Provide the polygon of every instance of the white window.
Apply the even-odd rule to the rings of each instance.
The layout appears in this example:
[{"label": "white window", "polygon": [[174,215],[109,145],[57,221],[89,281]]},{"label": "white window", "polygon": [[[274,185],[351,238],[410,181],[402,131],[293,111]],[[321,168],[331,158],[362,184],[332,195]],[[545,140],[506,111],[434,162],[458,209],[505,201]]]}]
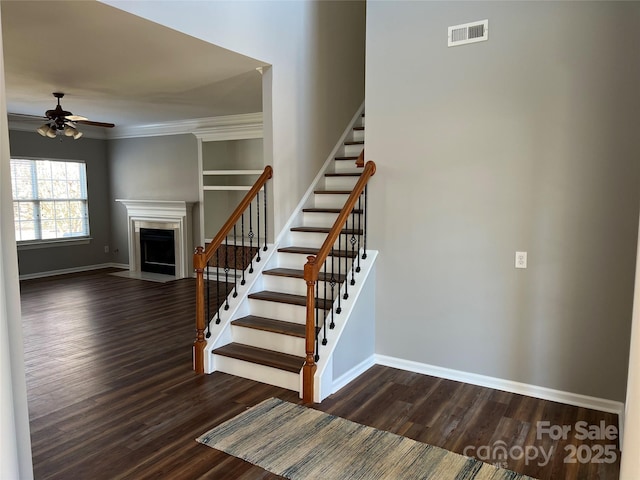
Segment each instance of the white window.
[{"label": "white window", "polygon": [[16,238],[18,242],[34,242],[70,239],[89,236],[89,226],[87,198],[86,166],[84,162],[23,159],[11,159],[11,174],[14,209],[14,217]]}]

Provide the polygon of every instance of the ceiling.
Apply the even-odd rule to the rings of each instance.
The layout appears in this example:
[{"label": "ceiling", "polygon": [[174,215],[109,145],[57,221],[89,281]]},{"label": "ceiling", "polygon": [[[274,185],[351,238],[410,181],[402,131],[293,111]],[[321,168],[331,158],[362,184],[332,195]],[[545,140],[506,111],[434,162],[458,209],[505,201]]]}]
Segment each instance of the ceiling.
[{"label": "ceiling", "polygon": [[7,112],[42,116],[57,103],[51,92],[63,92],[62,106],[67,110],[95,121],[115,123],[117,127],[136,126],[245,113],[260,112],[262,108],[262,80],[257,68],[267,64],[213,45],[95,1],[13,1],[1,0],[1,7],[7,106]]}]

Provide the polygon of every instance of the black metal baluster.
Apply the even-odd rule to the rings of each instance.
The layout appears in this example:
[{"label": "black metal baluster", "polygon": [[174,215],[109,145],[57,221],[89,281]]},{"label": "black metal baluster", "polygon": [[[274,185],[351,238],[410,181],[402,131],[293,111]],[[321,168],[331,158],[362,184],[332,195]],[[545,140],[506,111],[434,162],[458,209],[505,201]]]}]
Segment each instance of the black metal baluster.
[{"label": "black metal baluster", "polygon": [[228,286],[229,262],[228,263],[229,257],[228,235],[225,239],[225,251],[224,255],[225,259],[224,269],[225,275],[225,304],[224,309],[227,310],[230,308],[228,300],[228,294],[227,290]]},{"label": "black metal baluster", "polygon": [[247,263],[246,260],[245,235],[244,237],[244,213],[243,211],[241,218],[241,224],[242,246],[242,276],[241,285],[245,285],[246,282],[245,277],[245,271]]},{"label": "black metal baluster", "polygon": [[237,230],[236,232],[237,221],[233,228],[233,244],[234,248],[233,253],[233,258],[234,280],[234,289],[233,298],[236,298],[238,296],[237,287],[237,278],[238,280],[237,271],[237,240],[236,236]]},{"label": "black metal baluster", "polygon": [[362,259],[366,259],[367,257],[366,249],[367,231],[367,214],[368,210],[367,205],[367,192],[368,184],[366,184],[364,190],[364,217],[363,240],[363,252]]},{"label": "black metal baluster", "polygon": [[[341,259],[340,255],[342,255],[341,246],[341,237],[342,237],[339,233],[338,238],[338,255],[337,262],[338,270],[337,274],[339,279],[341,275],[340,270],[341,272]],[[340,314],[342,310],[341,306],[341,302],[340,287],[338,289],[338,296],[337,294],[338,301],[338,305],[336,311],[337,314]],[[338,282],[339,285],[341,285],[341,282]]]},{"label": "black metal baluster", "polygon": [[252,203],[253,202],[249,203],[249,231],[248,235],[249,239],[249,246],[250,264],[249,273],[253,273],[254,269],[253,268],[253,239],[254,235],[252,225]]},{"label": "black metal baluster", "polygon": [[[347,300],[349,296],[348,291],[348,287],[349,283],[348,278],[348,271],[349,251],[349,247],[347,239],[348,233],[341,232],[341,236],[343,233],[345,236],[345,265],[344,280],[345,292],[343,296],[343,300]],[[348,227],[348,217],[344,227],[345,231]]]},{"label": "black metal baluster", "polygon": [[333,307],[335,299],[335,291],[336,281],[334,273],[334,263],[335,259],[333,246],[332,245],[331,254],[331,275],[330,279],[331,295],[331,307],[332,305],[331,312],[330,327],[332,330],[335,326],[334,317],[334,309]]},{"label": "black metal baluster", "polygon": [[263,188],[264,190],[264,223],[265,221],[264,230],[264,244],[263,251],[267,251],[267,231],[268,223],[267,218],[268,220],[267,213],[267,184],[265,183]]},{"label": "black metal baluster", "polygon": [[212,318],[210,311],[210,289],[209,274],[210,276],[209,269],[209,261],[207,261],[206,267],[206,274],[205,278],[206,284],[206,305],[205,309],[207,322],[207,332],[205,336],[206,338],[210,338],[211,334],[210,329],[210,323]]},{"label": "black metal baluster", "polygon": [[[358,214],[357,216],[358,220],[358,231],[362,231],[361,219],[362,215],[362,210],[361,206],[362,194],[358,197],[358,208],[357,206]],[[360,260],[360,254],[359,254],[362,235],[363,234],[359,234],[357,238],[358,238],[357,251],[358,251],[357,260],[356,272],[360,272],[361,271]]]},{"label": "black metal baluster", "polygon": [[[327,299],[327,260],[326,258],[323,267],[322,277],[323,285],[323,291],[324,289],[323,298],[326,307]],[[324,332],[322,344],[327,346],[327,335],[326,322],[328,314],[327,309],[323,310],[323,332]]]},{"label": "black metal baluster", "polygon": [[260,202],[259,198],[260,196],[260,192],[256,192],[256,200],[257,206],[256,204],[257,220],[257,253],[256,262],[260,262],[261,259],[260,254]]},{"label": "black metal baluster", "polygon": [[314,358],[315,358],[316,363],[319,359],[319,301],[319,279],[317,279],[315,287],[315,300],[314,298],[315,304],[315,347],[316,353]]},{"label": "black metal baluster", "polygon": [[219,302],[220,298],[220,285],[219,274],[220,260],[219,256],[220,250],[219,246],[216,250],[216,303],[217,315],[216,324],[220,324],[221,320],[220,315],[220,306]]},{"label": "black metal baluster", "polygon": [[[352,256],[351,269],[351,278],[350,283],[352,286],[355,285],[355,265],[356,257],[359,257],[359,252],[355,252],[355,246],[357,241],[356,238],[355,213],[352,209],[351,215],[352,233],[350,239]],[[348,224],[348,218],[347,221]]]}]

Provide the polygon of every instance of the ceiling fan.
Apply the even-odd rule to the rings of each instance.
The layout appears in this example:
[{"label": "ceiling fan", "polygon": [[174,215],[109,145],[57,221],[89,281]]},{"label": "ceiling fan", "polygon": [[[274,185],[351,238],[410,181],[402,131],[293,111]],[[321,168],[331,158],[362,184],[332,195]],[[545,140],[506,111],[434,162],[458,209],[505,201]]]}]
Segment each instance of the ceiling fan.
[{"label": "ceiling fan", "polygon": [[63,135],[72,137],[75,139],[82,137],[83,133],[77,129],[77,124],[82,124],[100,127],[109,128],[115,127],[113,123],[98,122],[92,121],[85,117],[73,114],[63,109],[59,101],[64,97],[64,93],[54,91],[53,95],[57,100],[57,105],[55,109],[47,110],[44,117],[48,121],[36,130],[40,135],[54,138],[58,135]]}]

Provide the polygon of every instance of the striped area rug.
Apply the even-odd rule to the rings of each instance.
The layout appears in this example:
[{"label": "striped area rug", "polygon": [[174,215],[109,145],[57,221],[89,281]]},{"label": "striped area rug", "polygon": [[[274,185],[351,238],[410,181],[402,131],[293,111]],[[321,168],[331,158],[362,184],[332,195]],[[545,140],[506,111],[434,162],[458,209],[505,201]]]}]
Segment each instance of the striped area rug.
[{"label": "striped area rug", "polygon": [[490,465],[449,451],[388,432],[365,426],[303,406],[271,398],[240,414],[206,433],[196,440],[201,443],[247,461],[277,475],[294,480],[343,480],[372,480],[377,479],[408,480],[412,479],[465,480],[523,480],[529,477]]}]

